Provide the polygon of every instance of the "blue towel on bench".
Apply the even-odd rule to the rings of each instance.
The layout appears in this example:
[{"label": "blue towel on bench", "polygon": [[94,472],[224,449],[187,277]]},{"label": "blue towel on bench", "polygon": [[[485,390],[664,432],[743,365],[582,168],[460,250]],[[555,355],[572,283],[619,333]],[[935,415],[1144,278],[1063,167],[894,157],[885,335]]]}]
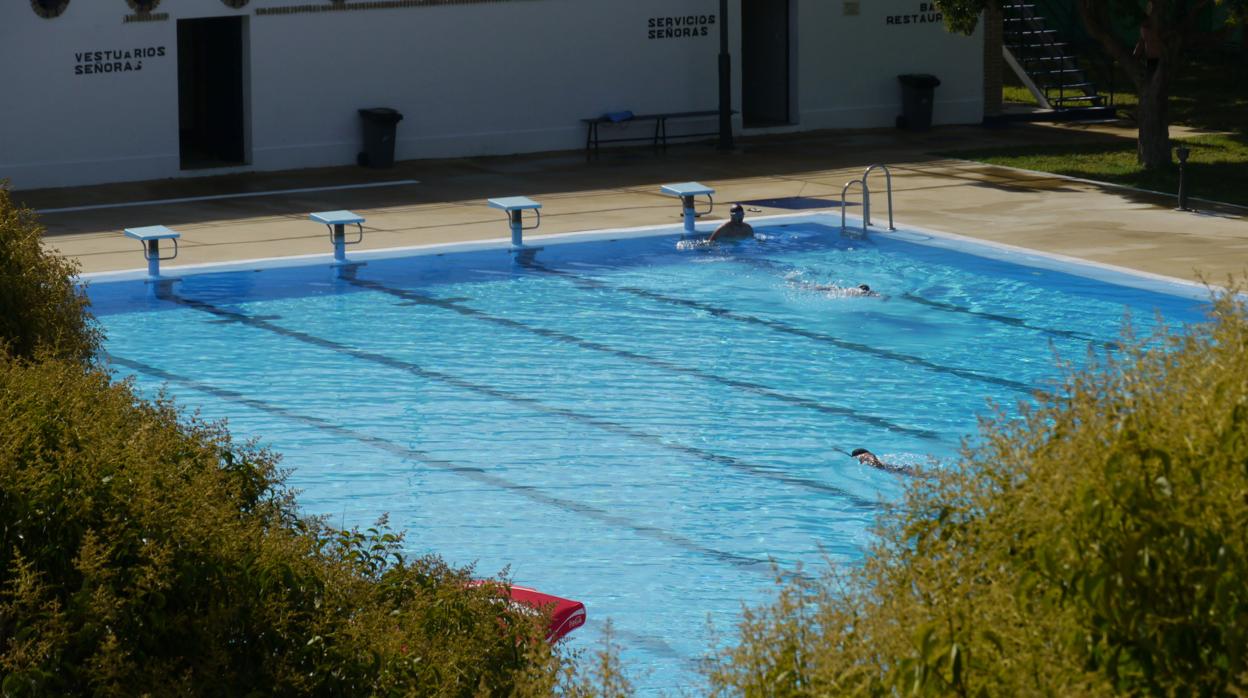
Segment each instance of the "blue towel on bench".
[{"label": "blue towel on bench", "polygon": [[609,112],[604,114],[603,117],[613,122],[620,122],[632,119],[634,116],[633,112],[625,110],[626,111]]}]

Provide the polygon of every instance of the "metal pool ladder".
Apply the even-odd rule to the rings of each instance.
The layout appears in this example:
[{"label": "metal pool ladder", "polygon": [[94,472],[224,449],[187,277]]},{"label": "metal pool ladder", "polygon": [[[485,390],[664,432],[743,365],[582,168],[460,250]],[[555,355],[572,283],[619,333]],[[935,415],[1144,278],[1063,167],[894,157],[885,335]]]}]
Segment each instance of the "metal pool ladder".
[{"label": "metal pool ladder", "polygon": [[888,227],[890,231],[894,230],[891,173],[885,164],[873,164],[867,168],[861,178],[855,179],[846,183],[842,189],[841,200],[842,219],[841,226],[842,233],[847,232],[845,208],[848,190],[855,184],[860,185],[862,189],[863,213],[861,234],[865,236],[868,228],[871,224],[870,205],[870,191],[868,183],[868,179],[873,170],[878,168],[883,170],[886,178],[886,188],[888,212]]}]

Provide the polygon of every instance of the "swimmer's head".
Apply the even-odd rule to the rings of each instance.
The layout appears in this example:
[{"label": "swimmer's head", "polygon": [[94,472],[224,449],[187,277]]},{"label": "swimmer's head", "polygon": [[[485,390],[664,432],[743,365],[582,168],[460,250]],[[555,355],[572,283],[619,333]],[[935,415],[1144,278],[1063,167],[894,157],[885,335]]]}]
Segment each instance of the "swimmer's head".
[{"label": "swimmer's head", "polygon": [[857,448],[850,453],[851,457],[857,457],[864,454],[871,455],[871,452],[866,449],[862,448]]},{"label": "swimmer's head", "polygon": [[871,289],[869,285],[865,284],[860,284],[857,288],[862,291],[866,293],[870,293]]},{"label": "swimmer's head", "polygon": [[734,219],[738,219],[743,218],[745,213],[744,209],[741,204],[734,204],[729,208],[730,216]]}]

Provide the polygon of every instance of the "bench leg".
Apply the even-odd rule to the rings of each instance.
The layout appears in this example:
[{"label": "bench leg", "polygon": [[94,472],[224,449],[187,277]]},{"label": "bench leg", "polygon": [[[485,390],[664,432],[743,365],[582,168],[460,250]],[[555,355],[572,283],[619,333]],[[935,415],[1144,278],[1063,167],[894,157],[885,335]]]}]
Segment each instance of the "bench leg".
[{"label": "bench leg", "polygon": [[599,124],[595,123],[591,123],[588,127],[587,132],[587,141],[586,146],[587,156],[596,156],[600,149],[600,141]]}]

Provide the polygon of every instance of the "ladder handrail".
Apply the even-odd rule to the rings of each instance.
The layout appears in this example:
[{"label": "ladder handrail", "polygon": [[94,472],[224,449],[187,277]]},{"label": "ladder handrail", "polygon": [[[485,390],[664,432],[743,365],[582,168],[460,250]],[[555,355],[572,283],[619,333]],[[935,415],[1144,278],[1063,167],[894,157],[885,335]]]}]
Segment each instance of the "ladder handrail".
[{"label": "ladder handrail", "polygon": [[865,238],[867,232],[867,228],[870,211],[870,193],[868,185],[864,179],[855,179],[846,183],[842,189],[841,200],[841,209],[842,213],[841,230],[843,235],[846,231],[846,195],[850,187],[855,184],[861,185],[863,192],[863,204],[862,233]]},{"label": "ladder handrail", "polygon": [[[888,214],[889,221],[888,228],[891,231],[895,231],[893,216],[892,187],[891,184],[891,173],[887,165],[877,163],[870,166],[865,170],[862,179],[865,188],[868,177],[875,168],[881,168],[884,172],[886,179],[886,183]],[[864,221],[865,225],[870,225],[870,219],[869,208],[864,209]]]}]

